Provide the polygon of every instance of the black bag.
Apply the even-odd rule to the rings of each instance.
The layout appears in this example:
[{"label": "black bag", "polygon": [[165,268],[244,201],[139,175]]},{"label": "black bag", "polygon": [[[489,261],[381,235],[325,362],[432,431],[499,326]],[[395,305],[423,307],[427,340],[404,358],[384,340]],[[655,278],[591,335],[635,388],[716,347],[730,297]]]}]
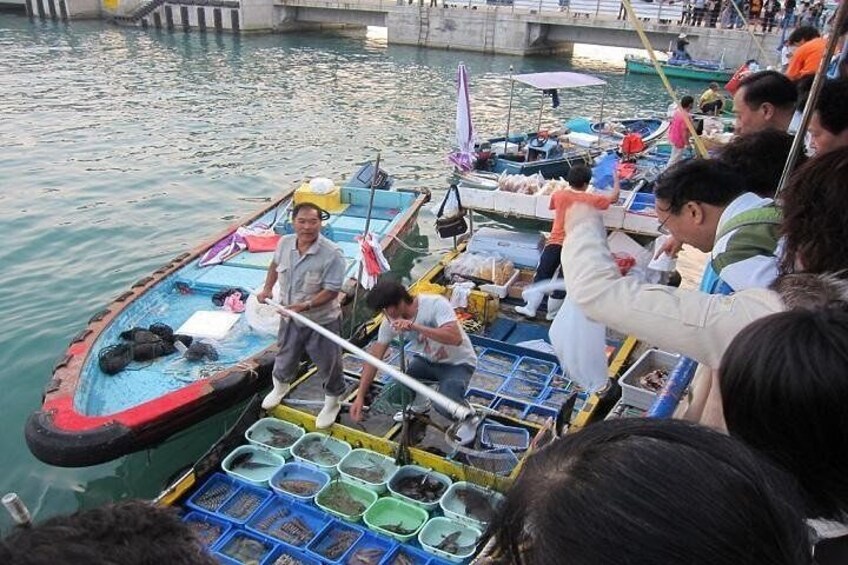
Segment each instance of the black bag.
[{"label": "black bag", "polygon": [[[461,235],[468,231],[468,226],[465,219],[466,211],[462,206],[457,185],[452,184],[449,188],[444,198],[437,214],[436,225],[436,230],[441,238],[449,238]],[[459,206],[459,214],[448,218],[442,218],[445,206],[450,196],[451,192],[455,193],[456,199]]]},{"label": "black bag", "polygon": [[132,344],[128,343],[121,343],[105,347],[101,349],[98,355],[98,363],[102,372],[108,375],[114,375],[122,371],[133,359],[134,354]]}]

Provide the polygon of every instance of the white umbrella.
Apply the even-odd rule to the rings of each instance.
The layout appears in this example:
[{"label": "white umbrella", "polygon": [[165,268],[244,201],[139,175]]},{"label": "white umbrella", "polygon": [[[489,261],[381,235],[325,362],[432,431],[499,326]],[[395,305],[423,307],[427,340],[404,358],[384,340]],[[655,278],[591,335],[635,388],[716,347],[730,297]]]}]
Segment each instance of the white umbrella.
[{"label": "white umbrella", "polygon": [[470,97],[468,81],[468,73],[464,63],[460,63],[457,72],[457,99],[456,122],[456,137],[458,150],[450,154],[447,158],[461,171],[467,171],[473,169],[475,160],[474,151],[474,132],[471,118],[470,105]]}]

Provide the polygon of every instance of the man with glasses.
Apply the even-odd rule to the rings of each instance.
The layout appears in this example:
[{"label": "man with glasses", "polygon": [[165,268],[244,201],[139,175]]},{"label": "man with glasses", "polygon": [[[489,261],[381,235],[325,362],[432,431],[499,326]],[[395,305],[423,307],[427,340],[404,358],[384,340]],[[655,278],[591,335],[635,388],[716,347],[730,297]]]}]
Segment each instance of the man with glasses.
[{"label": "man with glasses", "polygon": [[772,200],[747,191],[743,175],[719,160],[698,160],[678,164],[668,169],[657,180],[654,188],[660,232],[671,234],[677,242],[689,244],[710,255],[702,281],[701,290],[713,294],[727,294],[747,288],[766,288],[775,280],[778,271],[780,212]]},{"label": "man with glasses", "polygon": [[[341,309],[337,298],[342,287],[346,265],[344,257],[339,247],[321,235],[322,221],[327,214],[319,207],[309,202],[303,202],[293,207],[292,214],[293,234],[281,238],[267,273],[263,290],[256,295],[260,303],[271,297],[275,285],[279,283],[280,301],[289,310],[302,314],[336,334],[341,332]],[[277,406],[289,391],[304,351],[308,354],[324,381],[325,403],[316,420],[316,427],[322,429],[332,426],[341,408],[340,397],[345,391],[341,348],[330,340],[293,320],[283,317],[278,331],[279,352],[276,357],[272,373],[273,389],[263,400],[262,407],[267,410]]]}]

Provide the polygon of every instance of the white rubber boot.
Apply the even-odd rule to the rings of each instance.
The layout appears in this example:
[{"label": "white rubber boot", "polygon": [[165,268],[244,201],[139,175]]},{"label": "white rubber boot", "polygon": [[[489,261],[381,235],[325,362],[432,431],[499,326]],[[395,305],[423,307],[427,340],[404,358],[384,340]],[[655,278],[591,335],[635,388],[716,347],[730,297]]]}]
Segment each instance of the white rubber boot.
[{"label": "white rubber boot", "polygon": [[316,418],[316,428],[321,429],[325,429],[331,427],[334,423],[341,409],[340,398],[339,396],[335,396],[325,395],[325,401],[322,409]]},{"label": "white rubber boot", "polygon": [[288,393],[291,387],[289,383],[282,383],[272,377],[273,384],[273,388],[271,392],[264,397],[262,404],[262,409],[269,410],[279,405],[282,400]]},{"label": "white rubber boot", "polygon": [[558,312],[564,303],[564,299],[556,299],[549,296],[547,303],[547,310],[546,319],[550,321],[554,320]]},{"label": "white rubber boot", "polygon": [[545,295],[541,292],[537,291],[524,291],[521,297],[525,300],[526,304],[515,308],[516,312],[529,318],[535,318],[537,310],[541,303]]}]

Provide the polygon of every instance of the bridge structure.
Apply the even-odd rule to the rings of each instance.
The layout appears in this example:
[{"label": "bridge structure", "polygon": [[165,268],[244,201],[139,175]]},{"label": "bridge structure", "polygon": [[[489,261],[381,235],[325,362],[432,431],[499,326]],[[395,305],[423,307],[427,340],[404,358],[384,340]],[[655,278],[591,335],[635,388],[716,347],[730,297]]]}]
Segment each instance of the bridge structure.
[{"label": "bridge structure", "polygon": [[[386,27],[388,43],[516,55],[549,54],[569,54],[576,43],[633,48],[643,47],[639,37],[625,16],[621,0],[0,0],[4,2],[23,2],[32,16],[57,18],[80,17],[106,17],[121,24],[172,29],[247,32],[278,32],[321,29]],[[723,59],[728,66],[735,67],[754,57],[764,64],[776,64],[780,31],[753,36],[743,29],[723,29],[684,25],[684,0],[631,0],[653,48],[667,52],[680,33],[685,33],[690,43],[689,51],[694,58]],[[95,14],[92,2],[101,4]]]}]

